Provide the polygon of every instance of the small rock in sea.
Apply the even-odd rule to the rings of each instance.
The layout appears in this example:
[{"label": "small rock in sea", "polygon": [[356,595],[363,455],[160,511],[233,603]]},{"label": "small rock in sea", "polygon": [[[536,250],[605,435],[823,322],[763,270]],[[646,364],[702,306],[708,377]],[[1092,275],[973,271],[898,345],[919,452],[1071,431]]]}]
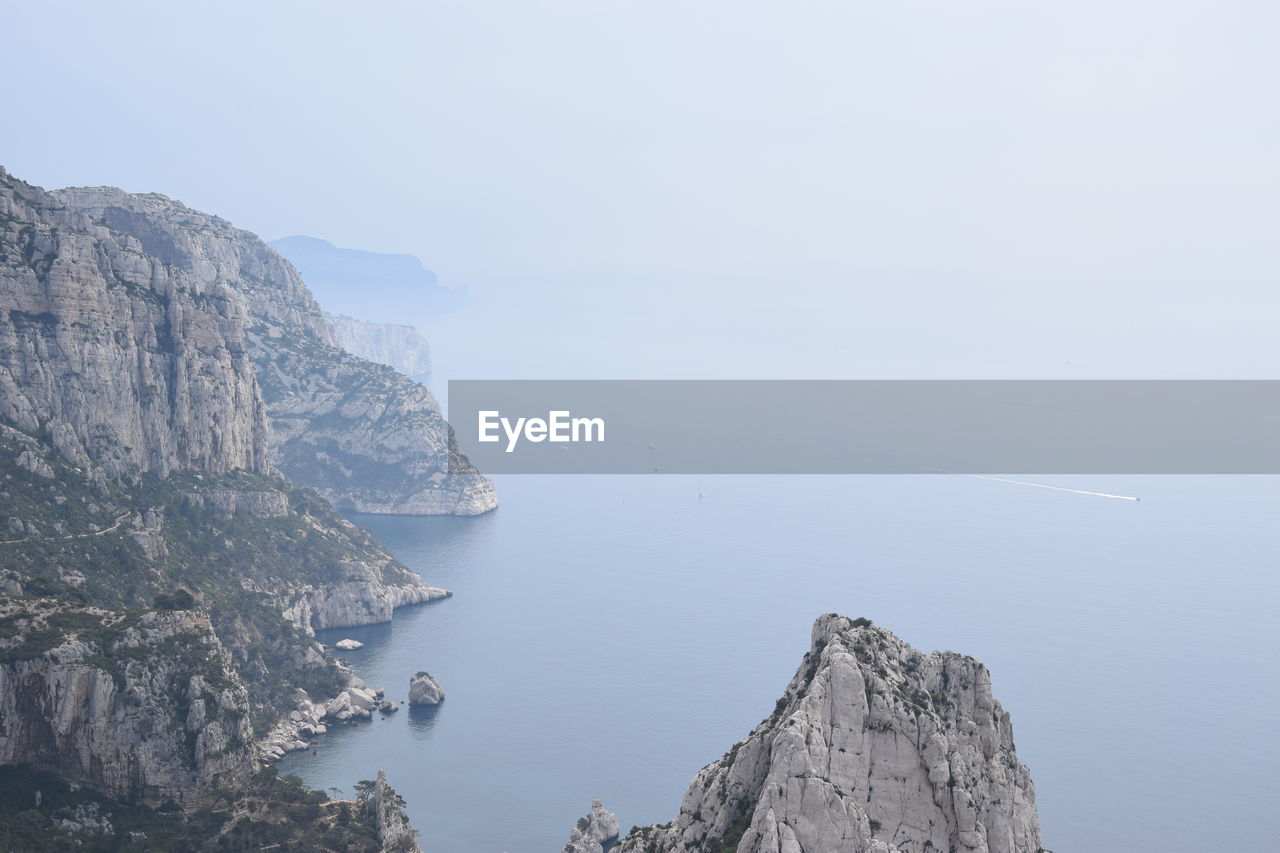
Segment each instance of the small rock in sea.
[{"label": "small rock in sea", "polygon": [[334,644],[335,648],[343,650],[352,650],[361,648],[364,644],[361,642],[350,638],[346,638]]},{"label": "small rock in sea", "polygon": [[425,671],[420,671],[411,678],[408,703],[412,706],[436,705],[443,701],[445,694],[441,684]]}]

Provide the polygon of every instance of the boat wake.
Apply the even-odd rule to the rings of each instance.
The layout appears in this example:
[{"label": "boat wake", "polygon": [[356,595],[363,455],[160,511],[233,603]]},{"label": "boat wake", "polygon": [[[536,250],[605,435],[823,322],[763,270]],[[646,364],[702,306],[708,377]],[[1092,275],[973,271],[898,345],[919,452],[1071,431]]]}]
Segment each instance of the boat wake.
[{"label": "boat wake", "polygon": [[1059,491],[1075,494],[1135,502],[1140,501],[1139,497],[1070,488],[1066,487],[985,475],[967,474],[926,466],[917,466],[928,470],[946,474],[956,475],[975,479]]},{"label": "boat wake", "polygon": [[1129,501],[1140,501],[1139,497],[1076,489],[1066,487],[981,475],[963,475],[978,479],[1024,486],[1060,491],[1082,495]]}]

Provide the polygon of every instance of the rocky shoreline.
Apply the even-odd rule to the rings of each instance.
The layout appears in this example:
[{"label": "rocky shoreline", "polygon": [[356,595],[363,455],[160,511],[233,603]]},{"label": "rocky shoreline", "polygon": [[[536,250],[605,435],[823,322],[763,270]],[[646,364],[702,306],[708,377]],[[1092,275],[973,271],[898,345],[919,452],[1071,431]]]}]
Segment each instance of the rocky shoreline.
[{"label": "rocky shoreline", "polygon": [[269,732],[257,741],[258,757],[265,762],[278,761],[288,753],[303,751],[312,748],[311,739],[326,734],[334,726],[371,720],[375,713],[392,714],[399,710],[399,704],[386,699],[384,688],[369,688],[363,680],[353,674],[347,686],[336,695],[322,702],[313,701],[305,690],[297,690],[294,697],[294,708],[280,719]]}]

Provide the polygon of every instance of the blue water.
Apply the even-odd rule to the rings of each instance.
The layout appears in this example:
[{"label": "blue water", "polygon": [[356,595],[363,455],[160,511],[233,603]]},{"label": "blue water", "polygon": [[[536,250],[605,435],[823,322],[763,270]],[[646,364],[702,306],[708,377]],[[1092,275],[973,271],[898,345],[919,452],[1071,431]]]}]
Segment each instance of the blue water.
[{"label": "blue water", "polygon": [[956,477],[506,477],[497,480],[503,508],[480,519],[356,516],[413,569],[457,594],[452,599],[398,612],[392,624],[323,632],[326,643],[350,635],[367,646],[344,655],[368,681],[403,701],[411,673],[424,668],[441,679],[448,698],[435,713],[401,713],[316,739],[317,754],[290,755],[283,766],[316,786],[340,788],[385,768],[432,852],[555,851],[598,794],[627,827],[674,818],[688,780],[768,714],[807,648],[810,623],[822,611],[868,616],[922,649],[950,648],[980,657],[991,667],[996,694],[1013,716],[1018,750],[1036,780],[1045,844],[1058,852],[1119,853],[1280,849],[1280,751],[1273,731],[1280,693],[1277,639],[1280,480],[1274,478],[1056,477],[1044,482],[1142,497],[1142,502],[1119,501]]}]

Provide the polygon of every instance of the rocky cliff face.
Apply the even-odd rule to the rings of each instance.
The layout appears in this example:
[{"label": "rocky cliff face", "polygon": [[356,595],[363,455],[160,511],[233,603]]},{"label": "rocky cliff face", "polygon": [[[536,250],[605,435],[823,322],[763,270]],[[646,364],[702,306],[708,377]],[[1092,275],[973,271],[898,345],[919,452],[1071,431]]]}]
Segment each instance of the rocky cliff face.
[{"label": "rocky cliff face", "polygon": [[158,804],[168,799],[191,806],[211,799],[213,787],[242,785],[255,770],[247,693],[206,616],[193,611],[146,613],[132,617],[94,609],[62,607],[45,603],[32,606],[6,605],[0,611],[16,632],[0,642],[0,764],[28,763],[116,796]]},{"label": "rocky cliff face", "polygon": [[163,235],[140,229],[138,237],[113,231],[68,203],[0,171],[0,418],[28,432],[46,435],[53,446],[76,465],[94,464],[109,475],[189,469],[217,472],[240,469],[260,471],[267,469],[267,420],[245,344],[243,304],[231,287],[215,276],[200,276],[171,263],[153,250],[168,249]]},{"label": "rocky cliff face", "polygon": [[481,514],[497,506],[492,485],[455,450],[438,404],[429,391],[392,369],[352,355],[338,347],[336,334],[293,267],[252,234],[162,196],[129,194],[115,188],[79,188],[56,191],[57,198],[103,225],[137,240],[141,249],[209,288],[219,286],[239,293],[244,306],[245,344],[268,410],[272,461],[295,483],[313,487],[338,506],[354,511],[405,514]]},{"label": "rocky cliff face", "polygon": [[1016,759],[1009,716],[992,697],[989,670],[975,659],[949,652],[919,653],[888,631],[831,613],[816,620],[811,648],[771,716],[721,758],[698,773],[686,793],[677,819],[669,825],[632,830],[615,849],[623,853],[664,853],[733,850],[748,853],[1038,853],[1042,849],[1030,771]]},{"label": "rocky cliff face", "polygon": [[334,328],[338,345],[350,354],[380,364],[388,366],[419,383],[425,383],[429,378],[431,370],[430,348],[428,343],[412,325],[367,322],[343,315],[325,314]]},{"label": "rocky cliff face", "polygon": [[421,853],[421,849],[416,840],[416,832],[410,825],[404,811],[405,802],[387,782],[384,770],[379,771],[364,806],[371,812],[377,830],[381,853]]}]

